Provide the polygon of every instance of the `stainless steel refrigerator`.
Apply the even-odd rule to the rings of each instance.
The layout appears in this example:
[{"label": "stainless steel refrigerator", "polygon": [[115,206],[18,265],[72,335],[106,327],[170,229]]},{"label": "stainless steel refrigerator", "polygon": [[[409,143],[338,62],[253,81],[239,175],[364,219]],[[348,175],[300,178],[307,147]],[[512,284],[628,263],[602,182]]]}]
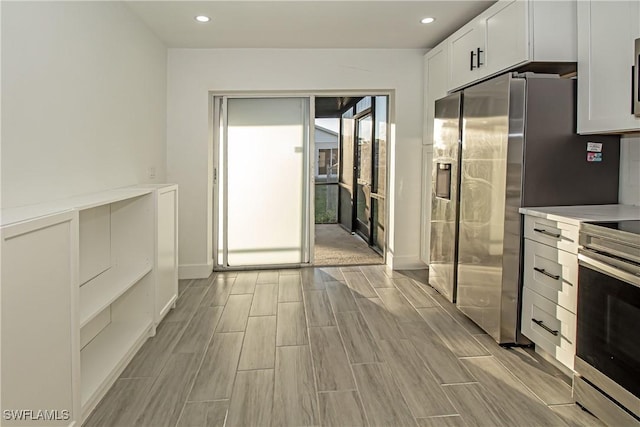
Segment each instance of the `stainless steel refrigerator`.
[{"label": "stainless steel refrigerator", "polygon": [[[519,323],[521,276],[522,219],[518,211],[519,207],[602,204],[618,203],[619,136],[582,136],[575,134],[575,109],[576,89],[575,80],[546,76],[505,74],[437,101],[434,124],[431,235],[431,261],[429,265],[429,283],[456,304],[458,308],[501,344],[520,343]],[[459,105],[457,120],[454,113],[456,101]]]},{"label": "stainless steel refrigerator", "polygon": [[459,211],[458,197],[462,130],[460,124],[462,101],[462,93],[456,93],[436,101],[434,115],[433,163],[432,172],[430,262],[429,265],[429,283],[450,301],[455,302],[455,288],[457,272],[457,244]]}]

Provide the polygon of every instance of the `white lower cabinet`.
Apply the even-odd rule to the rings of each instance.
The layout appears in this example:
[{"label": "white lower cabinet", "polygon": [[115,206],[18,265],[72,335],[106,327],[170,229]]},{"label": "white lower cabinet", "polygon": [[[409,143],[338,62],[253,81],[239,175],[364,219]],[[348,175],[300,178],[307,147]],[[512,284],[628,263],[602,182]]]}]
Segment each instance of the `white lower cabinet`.
[{"label": "white lower cabinet", "polygon": [[174,184],[160,184],[141,187],[153,189],[153,194],[155,210],[155,220],[154,235],[155,240],[154,269],[153,275],[155,294],[154,301],[154,321],[156,327],[175,304],[178,296],[178,186]]},{"label": "white lower cabinet", "polygon": [[578,246],[578,225],[525,215],[524,226],[524,248],[523,287],[521,321],[521,332],[536,344],[536,349],[541,349],[567,368],[573,370],[575,349],[578,266],[577,254]]},{"label": "white lower cabinet", "polygon": [[76,385],[79,379],[79,367],[78,329],[71,327],[78,322],[73,307],[77,305],[78,291],[77,239],[78,221],[77,212],[69,211],[39,218],[31,221],[19,222],[2,227],[1,346],[1,354],[2,426],[64,426],[79,425],[81,418]]},{"label": "white lower cabinet", "polygon": [[531,290],[576,314],[577,294],[578,266],[577,254],[559,250],[531,240],[526,239],[524,250],[524,281]]},{"label": "white lower cabinet", "polygon": [[573,369],[574,363],[576,331],[576,315],[531,290],[525,287],[523,294],[522,319],[522,333],[553,357],[568,368]]},{"label": "white lower cabinet", "polygon": [[[124,188],[11,211],[3,211],[2,240],[2,396],[3,425],[57,426],[80,425],[89,415],[148,337],[154,334],[156,325],[174,303],[177,295],[177,185],[169,186]],[[7,419],[6,411],[47,410],[46,414],[28,413],[21,422]]]}]

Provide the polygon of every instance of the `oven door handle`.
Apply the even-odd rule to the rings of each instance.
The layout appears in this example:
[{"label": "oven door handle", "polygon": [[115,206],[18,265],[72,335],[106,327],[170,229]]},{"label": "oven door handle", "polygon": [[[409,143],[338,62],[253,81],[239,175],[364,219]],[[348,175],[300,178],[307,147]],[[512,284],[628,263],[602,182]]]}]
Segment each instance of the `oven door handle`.
[{"label": "oven door handle", "polygon": [[612,277],[625,282],[634,286],[640,288],[640,276],[631,272],[625,271],[610,265],[606,263],[588,256],[583,253],[578,253],[578,261],[579,265]]}]

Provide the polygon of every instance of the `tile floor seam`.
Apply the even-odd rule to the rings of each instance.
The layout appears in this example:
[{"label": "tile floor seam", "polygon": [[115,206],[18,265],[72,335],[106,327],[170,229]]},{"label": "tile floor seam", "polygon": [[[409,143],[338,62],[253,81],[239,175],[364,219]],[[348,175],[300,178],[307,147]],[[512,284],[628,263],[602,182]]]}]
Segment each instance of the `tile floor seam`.
[{"label": "tile floor seam", "polygon": [[[395,375],[393,370],[389,364],[387,364],[387,367],[391,373],[392,378],[408,408],[416,423],[417,424],[418,417],[416,417],[408,402],[408,398],[405,396],[406,392],[403,393],[403,389],[397,378],[396,379],[397,375]],[[404,339],[418,352],[418,356],[431,377],[432,377],[436,383],[437,379],[430,369],[420,356],[417,347],[416,349],[410,339],[405,337]],[[403,298],[405,298],[412,308],[421,319],[426,322],[417,310],[400,290],[392,279],[390,279],[394,285],[394,289],[398,291]],[[446,399],[450,402],[453,408],[458,412],[458,409],[450,397],[442,390],[444,394]],[[384,306],[384,303],[376,287],[375,290]],[[437,384],[441,387],[443,385]],[[380,341],[386,341],[384,340],[377,340]],[[456,415],[460,415],[457,412]],[[388,313],[388,307],[387,310]],[[385,357],[386,360],[386,354]]]},{"label": "tile floor seam", "polygon": [[[305,295],[304,290],[302,292],[303,306],[305,317],[305,324],[307,332],[307,345],[309,349],[309,354],[312,371],[314,387],[314,398],[316,403],[316,407],[318,411],[318,423],[323,426],[322,413],[320,406],[320,402],[317,375],[316,369],[313,356],[313,347],[311,344],[311,336],[306,307],[306,299]],[[301,287],[304,287],[301,282]],[[275,393],[274,398],[275,400]]]},{"label": "tile floor seam", "polygon": [[507,372],[518,382],[532,395],[536,398],[544,405],[548,407],[549,405],[533,390],[523,381],[510,369],[497,357],[493,356],[496,362],[502,366],[506,372]]},{"label": "tile floor seam", "polygon": [[[403,393],[397,381],[393,372],[389,366],[386,362],[382,361],[383,362],[363,363],[350,363],[351,372],[354,379],[354,383],[356,387],[358,394],[360,397],[364,413],[368,423],[372,425],[369,420],[369,416],[363,403],[357,380],[353,367],[357,365],[368,365],[366,364],[384,365],[387,369],[391,376],[392,380],[400,393],[401,398],[408,409],[415,424],[417,425],[417,421],[415,417],[411,411],[406,398]],[[387,312],[389,312],[384,302],[380,297],[380,295],[375,287],[366,278],[367,277],[363,275],[369,283],[377,297],[382,303],[386,309]],[[338,331],[340,335],[342,344],[346,354],[346,348],[342,334],[338,327]],[[356,304],[358,311],[360,315],[364,319],[365,323],[367,323],[366,319],[359,306]],[[374,337],[373,340],[376,345],[378,340]],[[347,353],[347,357],[349,361],[349,358]]]},{"label": "tile floor seam", "polygon": [[465,356],[457,356],[458,361],[459,360],[476,359],[491,358],[495,358],[495,356],[491,354],[487,355],[483,355]]},{"label": "tile floor seam", "polygon": [[[189,402],[188,398],[192,391],[203,364],[209,346],[215,334],[215,331],[222,316],[222,311],[217,320],[216,325],[212,329],[211,333],[208,339],[201,356],[193,377],[188,387],[188,391],[185,395],[185,401],[184,401],[176,422],[175,426],[177,427],[180,420],[183,414],[187,404]],[[195,316],[195,313],[200,307],[200,305],[204,299],[204,297],[208,292],[204,292],[199,303],[195,306],[194,313],[192,317]],[[180,334],[180,338],[176,342],[176,346],[179,341],[184,335],[190,323],[190,320],[183,329]],[[198,354],[192,353],[196,356]]]},{"label": "tile floor seam", "polygon": [[480,382],[478,381],[471,381],[467,382],[451,383],[441,383],[440,385],[443,387],[457,386],[466,385],[480,384]]},{"label": "tile floor seam", "polygon": [[[362,394],[359,389],[353,366],[351,362],[350,357],[346,349],[346,345],[344,343],[344,338],[338,323],[337,314],[332,306],[332,312],[342,347],[343,351],[344,351],[355,388],[355,390],[359,399],[362,411],[365,417],[365,420],[368,426],[372,426],[371,422],[369,419],[369,415],[366,410],[362,401]],[[362,316],[362,315],[356,303],[357,312]],[[339,270],[344,278],[344,273],[341,268]],[[343,285],[348,287],[348,284]],[[352,298],[355,298],[352,293]]]}]

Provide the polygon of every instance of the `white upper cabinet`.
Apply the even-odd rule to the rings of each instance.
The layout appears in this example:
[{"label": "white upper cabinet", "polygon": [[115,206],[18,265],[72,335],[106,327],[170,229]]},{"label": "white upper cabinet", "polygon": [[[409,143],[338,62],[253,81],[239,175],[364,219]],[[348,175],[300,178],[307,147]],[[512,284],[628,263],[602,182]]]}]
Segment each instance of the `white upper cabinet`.
[{"label": "white upper cabinet", "polygon": [[469,82],[477,80],[482,78],[485,69],[484,62],[486,58],[485,37],[484,27],[476,21],[471,22],[456,32],[448,39],[450,55],[450,79],[449,88],[456,88],[464,85]]},{"label": "white upper cabinet", "polygon": [[424,57],[425,81],[425,94],[424,98],[425,106],[425,124],[423,144],[430,145],[433,143],[433,136],[434,104],[436,100],[447,95],[448,81],[448,43],[444,42],[430,50]]},{"label": "white upper cabinet", "polygon": [[553,2],[534,0],[501,0],[488,9],[448,38],[450,76],[448,89],[453,90],[530,62],[575,62],[577,57],[575,40],[576,22],[575,1],[561,1]]},{"label": "white upper cabinet", "polygon": [[578,28],[578,133],[599,133],[640,132],[640,118],[632,114],[632,68],[634,61],[634,40],[640,37],[640,0],[628,1],[579,1],[577,10]]},{"label": "white upper cabinet", "polygon": [[481,22],[484,28],[486,40],[485,58],[480,54],[481,68],[485,74],[491,74],[527,61],[530,57],[528,39],[529,34],[528,27],[528,3],[524,1],[511,1],[499,3],[500,7],[488,14]]}]

